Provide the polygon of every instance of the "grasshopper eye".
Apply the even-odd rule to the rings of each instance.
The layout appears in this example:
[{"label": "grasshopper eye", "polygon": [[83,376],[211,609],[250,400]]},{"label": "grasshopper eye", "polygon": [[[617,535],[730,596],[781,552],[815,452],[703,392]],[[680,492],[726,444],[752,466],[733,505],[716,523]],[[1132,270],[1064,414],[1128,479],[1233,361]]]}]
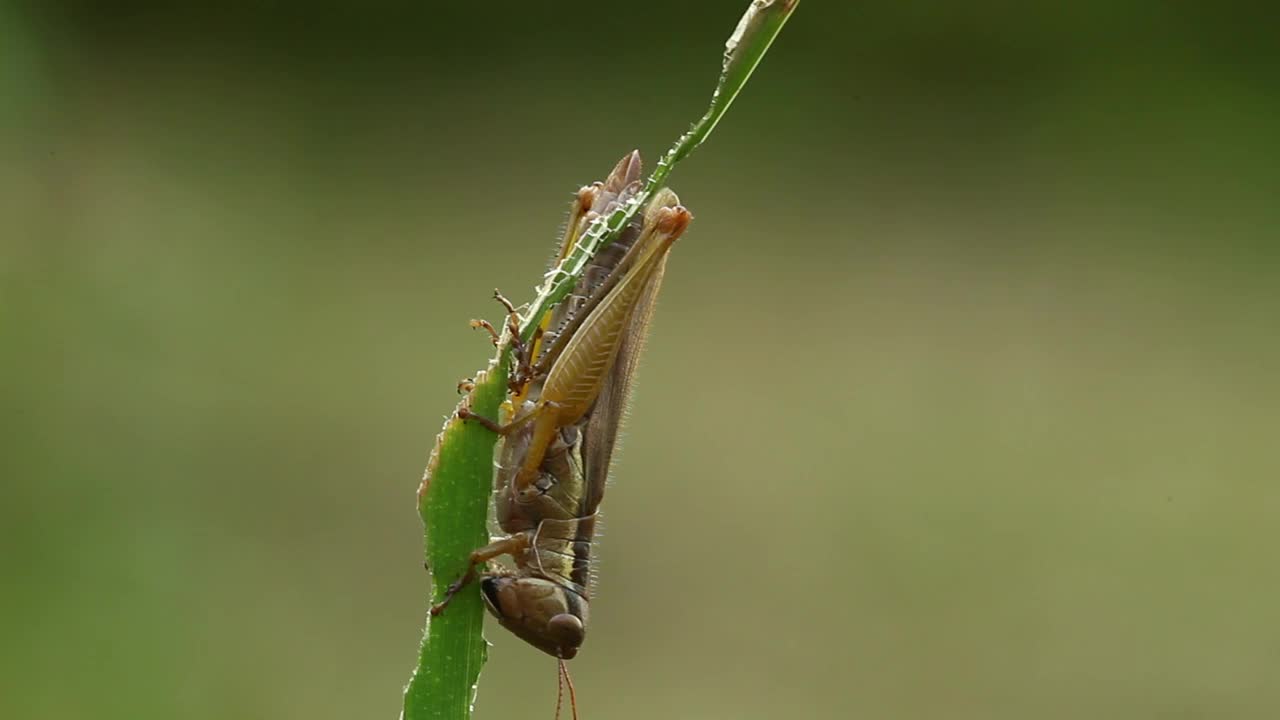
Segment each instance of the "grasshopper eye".
[{"label": "grasshopper eye", "polygon": [[511,581],[507,578],[485,578],[480,582],[482,596],[485,603],[493,614],[501,620],[506,614],[502,605],[501,590],[504,585]]},{"label": "grasshopper eye", "polygon": [[561,648],[561,654],[564,659],[571,659],[576,653],[578,648],[585,639],[585,631],[582,621],[576,616],[566,613],[554,615],[548,623],[548,633]]}]

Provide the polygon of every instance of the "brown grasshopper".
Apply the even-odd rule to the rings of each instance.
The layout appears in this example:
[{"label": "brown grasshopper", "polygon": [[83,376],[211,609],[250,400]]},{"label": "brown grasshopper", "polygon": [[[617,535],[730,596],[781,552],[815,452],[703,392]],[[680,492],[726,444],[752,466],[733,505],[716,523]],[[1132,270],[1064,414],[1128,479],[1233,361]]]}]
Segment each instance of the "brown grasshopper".
[{"label": "brown grasshopper", "polygon": [[[619,239],[596,254],[570,295],[544,317],[531,342],[516,345],[511,381],[512,396],[504,408],[505,424],[479,417],[462,406],[458,415],[481,423],[503,437],[494,483],[496,521],[507,535],[471,552],[469,570],[450,586],[431,614],[440,614],[456,592],[479,576],[484,602],[500,624],[535,647],[564,661],[575,656],[584,640],[588,618],[590,555],[597,515],[628,394],[672,243],[684,232],[692,218],[673,192],[665,189],[654,194],[644,212],[626,228]],[[557,261],[568,254],[582,231],[596,215],[606,215],[640,190],[640,157],[634,152],[620,162],[605,182],[583,188],[575,199]],[[489,566],[479,573],[476,568],[504,554],[514,559],[514,569]],[[518,338],[518,314],[506,301],[509,330]]]}]

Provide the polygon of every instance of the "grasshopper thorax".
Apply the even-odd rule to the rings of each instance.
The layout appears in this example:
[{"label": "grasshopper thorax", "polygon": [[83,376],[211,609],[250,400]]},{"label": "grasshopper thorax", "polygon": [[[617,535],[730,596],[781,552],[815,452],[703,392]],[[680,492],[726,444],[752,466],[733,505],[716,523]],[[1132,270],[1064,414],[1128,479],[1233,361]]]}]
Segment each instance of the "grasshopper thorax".
[{"label": "grasshopper thorax", "polygon": [[576,592],[545,578],[505,576],[486,577],[481,582],[482,595],[489,610],[505,628],[532,645],[557,658],[572,659],[585,639],[585,627],[587,620],[587,601]]}]

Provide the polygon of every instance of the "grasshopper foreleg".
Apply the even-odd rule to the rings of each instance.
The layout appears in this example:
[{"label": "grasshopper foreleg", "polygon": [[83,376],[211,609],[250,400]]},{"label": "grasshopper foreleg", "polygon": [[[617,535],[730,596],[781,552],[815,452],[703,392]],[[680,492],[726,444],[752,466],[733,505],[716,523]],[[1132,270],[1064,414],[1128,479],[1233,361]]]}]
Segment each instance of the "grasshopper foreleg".
[{"label": "grasshopper foreleg", "polygon": [[[520,316],[516,307],[495,288],[494,297],[506,310],[505,329],[510,338],[512,356],[515,362],[508,383],[510,391],[514,394],[521,392],[530,380],[534,378],[533,354],[542,334],[542,329],[538,327],[531,342],[525,344],[520,337]],[[495,346],[500,345],[502,337],[493,324],[485,320],[471,320],[470,324],[472,328],[486,330]]]},{"label": "grasshopper foreleg", "polygon": [[518,394],[523,391],[525,385],[534,378],[533,355],[544,331],[541,327],[537,328],[533,337],[529,343],[524,343],[520,337],[520,317],[515,306],[495,288],[494,297],[507,311],[506,328],[511,338],[512,347],[515,366],[512,370],[509,382],[509,388],[513,394]]},{"label": "grasshopper foreleg", "polygon": [[526,533],[519,533],[511,536],[495,539],[487,545],[472,551],[468,561],[468,568],[464,574],[447,587],[440,601],[430,608],[430,615],[436,616],[443,612],[454,596],[478,577],[476,567],[502,555],[514,555],[530,547],[530,536]]},{"label": "grasshopper foreleg", "polygon": [[[534,364],[534,355],[543,337],[544,329],[540,326],[535,329],[531,342],[520,345],[519,352],[516,358],[516,367],[512,369],[511,377],[509,381],[509,388],[514,395],[519,395],[524,391],[527,384],[537,377],[538,372]],[[516,335],[516,342],[519,342],[518,335]]]},{"label": "grasshopper foreleg", "polygon": [[[512,303],[502,295],[500,290],[494,289],[494,298],[506,309],[506,328],[518,342],[520,316]],[[480,319],[472,319],[469,324],[474,329],[485,329],[491,337],[491,341],[495,346],[499,344],[501,336],[493,324],[486,320]]]}]

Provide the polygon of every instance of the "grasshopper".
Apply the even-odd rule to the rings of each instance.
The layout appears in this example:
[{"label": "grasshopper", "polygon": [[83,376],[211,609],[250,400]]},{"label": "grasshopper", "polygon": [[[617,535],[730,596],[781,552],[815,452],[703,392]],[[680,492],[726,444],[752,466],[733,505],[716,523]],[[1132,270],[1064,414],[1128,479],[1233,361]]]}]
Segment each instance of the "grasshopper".
[{"label": "grasshopper", "polygon": [[[450,586],[431,614],[440,614],[457,591],[479,578],[485,604],[502,626],[535,647],[559,659],[564,674],[563,661],[574,657],[585,639],[590,591],[590,554],[598,512],[629,391],[672,244],[682,235],[692,218],[673,191],[656,192],[644,211],[615,241],[594,256],[570,296],[545,315],[530,343],[514,343],[515,360],[510,381],[511,397],[504,406],[502,423],[472,414],[464,404],[458,415],[481,423],[503,437],[494,479],[495,516],[505,535],[471,552],[469,570]],[[596,215],[606,215],[640,190],[640,157],[635,151],[620,161],[606,181],[582,188],[573,202],[557,262],[570,252],[582,231]],[[519,315],[506,301],[508,330],[518,340]],[[491,566],[488,562],[504,555],[512,557],[514,568]]]}]

